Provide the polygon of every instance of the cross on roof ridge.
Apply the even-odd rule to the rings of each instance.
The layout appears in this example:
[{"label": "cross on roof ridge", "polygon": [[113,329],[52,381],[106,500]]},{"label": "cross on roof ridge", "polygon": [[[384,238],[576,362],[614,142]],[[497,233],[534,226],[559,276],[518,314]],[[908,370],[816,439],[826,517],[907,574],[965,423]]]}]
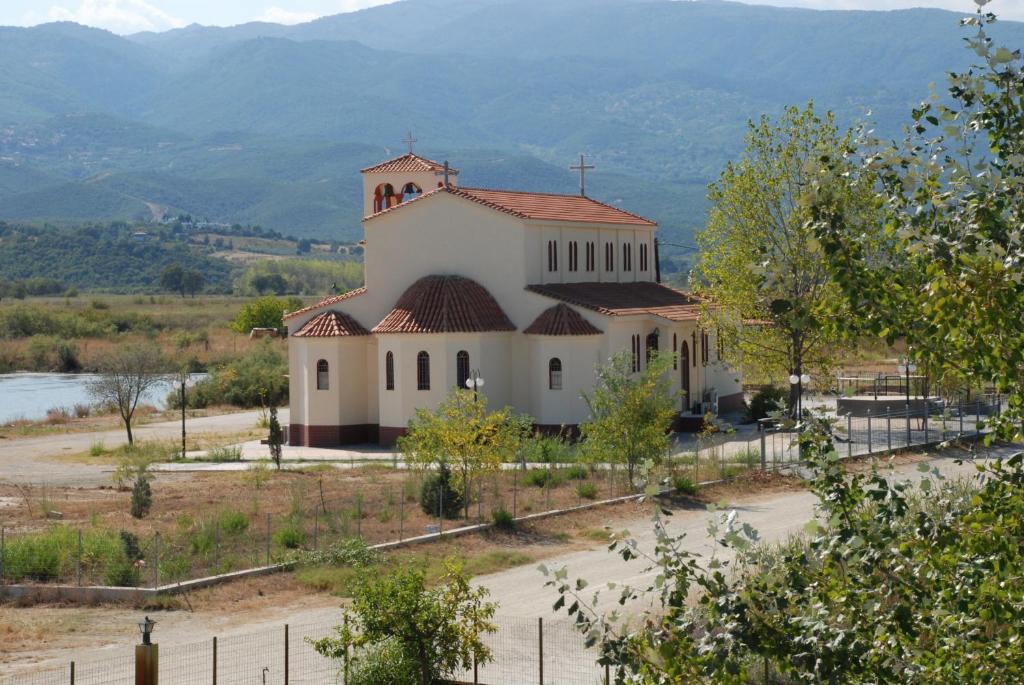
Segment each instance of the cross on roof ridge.
[{"label": "cross on roof ridge", "polygon": [[580,160],[578,165],[571,165],[569,170],[578,170],[580,175],[580,195],[585,197],[585,174],[587,170],[592,170],[596,168],[594,165],[589,165],[585,163],[585,156],[582,152],[580,155]]}]

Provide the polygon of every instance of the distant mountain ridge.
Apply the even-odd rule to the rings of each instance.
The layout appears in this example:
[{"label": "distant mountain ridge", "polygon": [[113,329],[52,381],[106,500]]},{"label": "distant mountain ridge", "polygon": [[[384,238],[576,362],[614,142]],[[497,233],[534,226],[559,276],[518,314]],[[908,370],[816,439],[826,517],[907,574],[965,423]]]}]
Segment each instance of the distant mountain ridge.
[{"label": "distant mountain ridge", "polygon": [[[848,124],[870,112],[880,131],[896,136],[912,105],[928,96],[928,85],[971,63],[955,13],[933,10],[878,12],[826,12],[717,2],[650,0],[407,0],[293,26],[250,24],[227,28],[193,27],[124,37],[67,23],[0,29],[0,219],[61,221],[147,217],[181,211],[219,221],[256,223],[291,234],[350,240],[360,235],[360,167],[401,151],[401,139],[410,128],[421,141],[416,151],[459,165],[464,183],[572,193],[576,182],[567,165],[583,150],[598,167],[587,184],[594,196],[659,220],[667,243],[686,244],[702,221],[706,183],[741,150],[746,120],[813,98]],[[1015,48],[1024,43],[1024,23],[997,23],[994,38]]]}]

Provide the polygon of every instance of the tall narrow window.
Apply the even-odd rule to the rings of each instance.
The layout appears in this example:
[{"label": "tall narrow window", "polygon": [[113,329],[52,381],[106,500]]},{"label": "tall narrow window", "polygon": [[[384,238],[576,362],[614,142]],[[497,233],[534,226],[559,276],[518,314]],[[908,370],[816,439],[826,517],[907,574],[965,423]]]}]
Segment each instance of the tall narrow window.
[{"label": "tall narrow window", "polygon": [[551,272],[555,271],[555,256],[554,241],[548,241],[547,244],[548,271]]},{"label": "tall narrow window", "polygon": [[642,273],[647,271],[647,247],[646,243],[641,243],[639,247],[639,269]]},{"label": "tall narrow window", "polygon": [[394,352],[388,351],[385,358],[385,386],[386,390],[393,391],[395,388],[394,365]]},{"label": "tall narrow window", "polygon": [[610,272],[614,270],[614,245],[610,242],[605,244],[605,270]]},{"label": "tall narrow window", "polygon": [[673,370],[678,370],[678,349],[677,334],[673,332],[673,341],[672,345],[673,359]]},{"label": "tall narrow window", "polygon": [[329,390],[329,363],[325,360],[322,359],[317,362],[317,390]]},{"label": "tall narrow window", "polygon": [[622,267],[623,271],[632,271],[631,245],[625,242],[622,247],[623,247],[623,263]]},{"label": "tall narrow window", "polygon": [[706,331],[702,331],[701,336],[702,340],[701,341],[702,363],[705,367],[708,363],[709,359],[709,337]]},{"label": "tall narrow window", "polygon": [[549,362],[549,389],[554,390],[562,390],[562,364],[559,358],[552,358]]},{"label": "tall narrow window", "polygon": [[470,360],[468,352],[463,350],[458,352],[456,356],[457,378],[457,387],[462,388],[466,388],[466,383],[470,376]]},{"label": "tall narrow window", "polygon": [[697,367],[698,357],[698,346],[697,333],[695,329],[692,334],[692,363],[693,367]]},{"label": "tall narrow window", "polygon": [[641,371],[641,341],[639,333],[631,336],[632,348],[631,352],[632,354],[632,371],[637,372]]},{"label": "tall narrow window", "polygon": [[586,245],[586,272],[594,272],[596,268],[596,243],[590,240]]},{"label": "tall narrow window", "polygon": [[578,271],[578,241],[571,241],[568,245],[568,269],[570,272],[574,272]]},{"label": "tall narrow window", "polygon": [[430,363],[429,354],[425,351],[420,351],[417,356],[417,389],[422,391],[426,390],[430,390]]},{"label": "tall narrow window", "polygon": [[648,365],[655,354],[656,355],[659,350],[659,335],[657,332],[653,332],[646,337],[646,345],[645,360]]}]

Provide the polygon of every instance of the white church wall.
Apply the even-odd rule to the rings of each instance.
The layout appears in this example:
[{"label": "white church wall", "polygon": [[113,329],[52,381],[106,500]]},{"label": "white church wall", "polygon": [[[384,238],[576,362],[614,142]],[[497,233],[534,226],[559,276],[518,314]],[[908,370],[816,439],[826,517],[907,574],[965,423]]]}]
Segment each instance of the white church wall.
[{"label": "white church wall", "polygon": [[[369,338],[365,336],[305,339],[305,366],[303,380],[306,386],[308,401],[304,411],[304,424],[312,426],[354,426],[368,423],[366,402],[367,374],[365,360]],[[317,365],[320,359],[328,361],[328,389],[317,389]]]},{"label": "white church wall", "polygon": [[[601,346],[602,336],[528,336],[530,395],[530,412],[536,423],[544,426],[577,425],[587,420],[588,412],[583,393],[592,390],[595,374],[595,369],[602,361]],[[561,389],[550,389],[549,364],[554,357],[561,361]]]},{"label": "white church wall", "polygon": [[289,423],[301,425],[305,423],[306,407],[308,392],[306,381],[306,345],[303,339],[289,338],[288,346],[289,378]]}]

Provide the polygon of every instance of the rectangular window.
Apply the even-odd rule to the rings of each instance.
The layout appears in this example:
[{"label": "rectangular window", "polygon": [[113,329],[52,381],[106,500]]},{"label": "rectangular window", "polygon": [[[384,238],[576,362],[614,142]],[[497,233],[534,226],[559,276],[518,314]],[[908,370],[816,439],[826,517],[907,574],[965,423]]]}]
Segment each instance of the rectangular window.
[{"label": "rectangular window", "polygon": [[592,241],[587,243],[586,248],[586,272],[592,272],[595,270],[596,262],[596,244]]},{"label": "rectangular window", "polygon": [[609,242],[605,244],[605,270],[610,272],[614,270],[614,248],[613,244]]}]

